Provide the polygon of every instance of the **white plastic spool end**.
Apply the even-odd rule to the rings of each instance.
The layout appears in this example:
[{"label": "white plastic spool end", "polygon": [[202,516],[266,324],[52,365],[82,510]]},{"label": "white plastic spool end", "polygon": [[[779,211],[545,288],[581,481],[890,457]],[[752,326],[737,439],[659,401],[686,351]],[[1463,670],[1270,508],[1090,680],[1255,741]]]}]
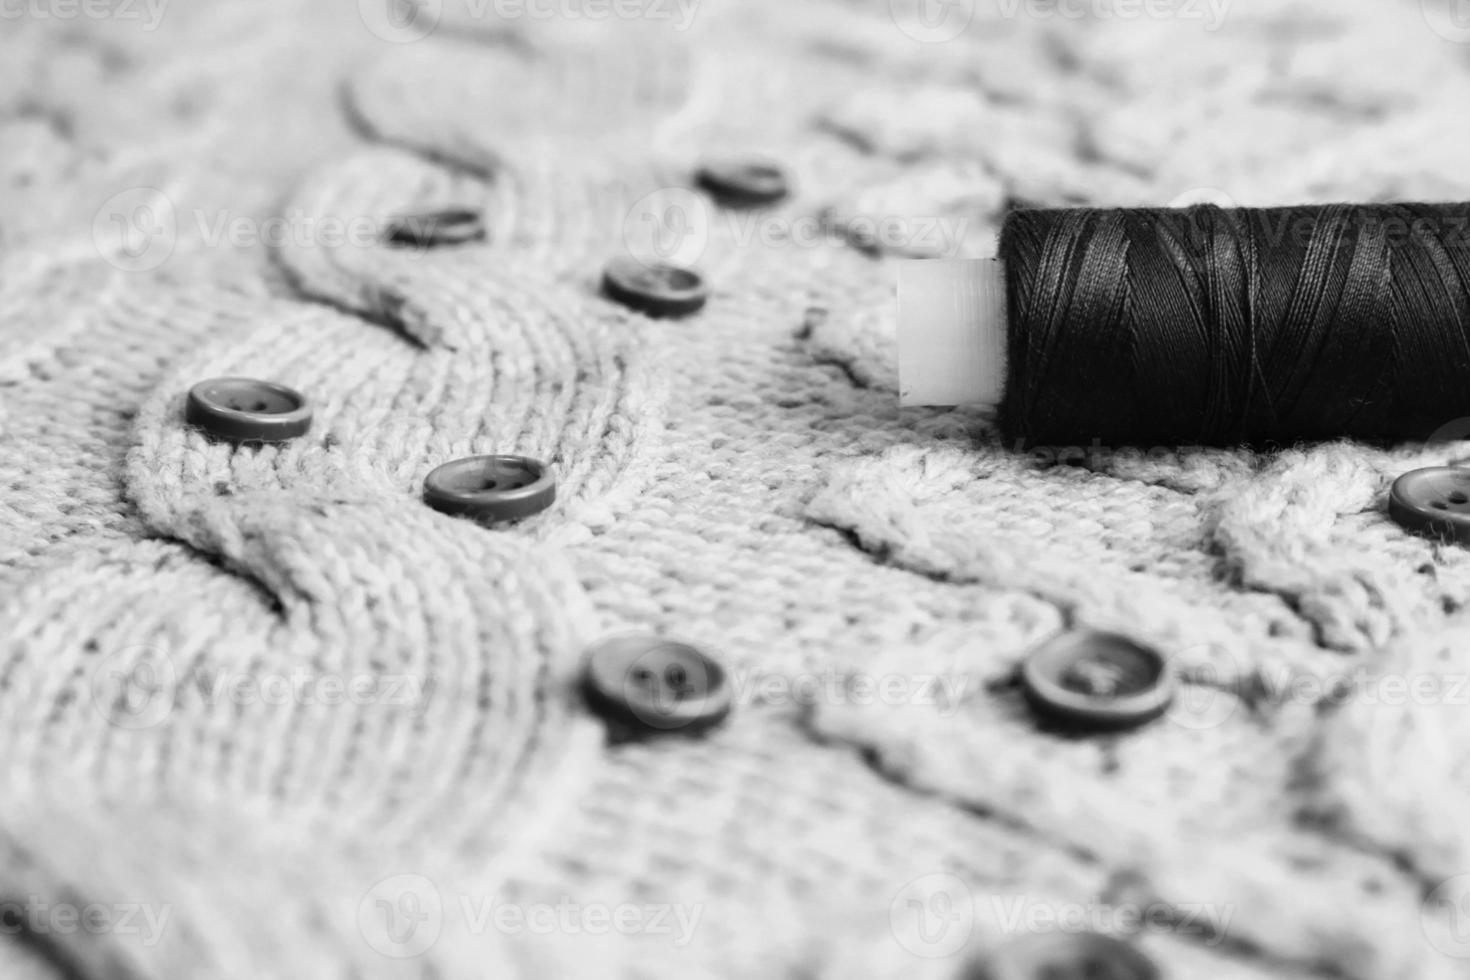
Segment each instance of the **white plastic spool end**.
[{"label": "white plastic spool end", "polygon": [[898,347],[901,406],[945,406],[966,405],[996,407],[1004,395],[1006,363],[1006,311],[1003,266],[998,258],[963,260],[911,260],[898,264]]}]

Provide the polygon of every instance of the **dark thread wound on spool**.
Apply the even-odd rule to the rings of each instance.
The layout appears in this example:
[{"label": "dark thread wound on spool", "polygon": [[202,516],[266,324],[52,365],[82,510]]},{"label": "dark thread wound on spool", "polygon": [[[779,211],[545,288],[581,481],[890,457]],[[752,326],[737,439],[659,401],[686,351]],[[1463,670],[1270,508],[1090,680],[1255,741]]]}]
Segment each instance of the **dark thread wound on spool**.
[{"label": "dark thread wound on spool", "polygon": [[1184,209],[1016,210],[1007,217],[1000,240],[1008,293],[1008,380],[999,420],[1006,435],[1026,444],[1182,445],[1273,445],[1346,437],[1378,442],[1424,439],[1449,421],[1470,416],[1470,203],[1227,209],[1204,205]]}]

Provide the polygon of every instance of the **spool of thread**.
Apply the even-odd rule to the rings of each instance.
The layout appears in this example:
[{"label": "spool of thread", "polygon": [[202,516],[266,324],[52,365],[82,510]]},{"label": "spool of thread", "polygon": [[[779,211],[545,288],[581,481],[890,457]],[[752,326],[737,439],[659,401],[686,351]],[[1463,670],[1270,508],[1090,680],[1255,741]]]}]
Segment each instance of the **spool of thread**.
[{"label": "spool of thread", "polygon": [[903,404],[981,404],[996,408],[1003,433],[1021,443],[1043,445],[1274,445],[1345,437],[1380,442],[1423,440],[1450,422],[1470,417],[1470,204],[1334,205],[1255,209],[1026,209],[1006,216],[996,260],[907,262],[900,276],[900,370]]}]

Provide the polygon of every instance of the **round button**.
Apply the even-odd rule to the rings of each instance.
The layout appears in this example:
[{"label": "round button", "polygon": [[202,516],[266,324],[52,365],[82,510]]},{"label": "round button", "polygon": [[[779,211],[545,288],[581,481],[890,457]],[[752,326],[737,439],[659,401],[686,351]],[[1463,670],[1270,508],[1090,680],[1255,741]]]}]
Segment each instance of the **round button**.
[{"label": "round button", "polygon": [[1087,932],[1052,932],[1019,935],[977,958],[966,973],[967,980],[1159,980],[1161,972],[1152,960],[1131,944],[1099,933]]},{"label": "round button", "polygon": [[723,720],[731,710],[732,692],[724,669],[716,662],[692,645],[654,636],[635,635],[609,639],[591,649],[587,654],[583,688],[589,704],[607,720],[643,732],[680,732],[693,734],[707,729]]},{"label": "round button", "polygon": [[695,271],[661,263],[645,263],[630,257],[618,257],[606,266],[603,277],[603,292],[608,298],[651,317],[668,318],[685,316],[696,312],[705,305],[708,293],[703,277]]},{"label": "round button", "polygon": [[467,208],[447,208],[437,210],[398,215],[391,220],[384,234],[384,240],[393,245],[425,247],[455,245],[484,240],[487,234],[482,215],[477,211]]},{"label": "round button", "polygon": [[771,205],[785,198],[789,192],[789,184],[784,171],[774,163],[756,158],[729,158],[705,161],[696,171],[696,182],[720,203],[729,207],[745,208]]},{"label": "round button", "polygon": [[547,467],[537,460],[513,455],[486,455],[458,459],[442,465],[430,472],[425,481],[424,498],[428,504],[443,513],[486,521],[506,521],[523,519],[547,509],[555,501],[555,480]]},{"label": "round button", "polygon": [[276,442],[289,440],[308,432],[313,414],[303,395],[290,388],[270,382],[246,378],[215,378],[198,383],[190,389],[186,402],[185,421],[219,439],[236,442]]},{"label": "round button", "polygon": [[1043,643],[1027,656],[1020,673],[1023,691],[1035,710],[1049,720],[1072,728],[1111,729],[1134,727],[1157,717],[1166,710],[1173,696],[1173,673],[1164,657],[1156,650],[1118,634],[1094,630],[1081,630],[1061,634]]},{"label": "round button", "polygon": [[1452,467],[1431,467],[1411,471],[1398,477],[1391,486],[1389,497],[1389,513],[1394,520],[1411,531],[1465,544],[1470,543],[1470,468]]}]

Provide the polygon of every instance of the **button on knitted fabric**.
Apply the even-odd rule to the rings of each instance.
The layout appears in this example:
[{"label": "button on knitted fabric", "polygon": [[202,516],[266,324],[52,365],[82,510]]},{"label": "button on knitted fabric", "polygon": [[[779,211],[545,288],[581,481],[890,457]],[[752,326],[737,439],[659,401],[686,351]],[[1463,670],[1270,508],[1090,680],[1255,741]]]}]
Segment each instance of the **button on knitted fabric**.
[{"label": "button on knitted fabric", "polygon": [[728,157],[704,161],[696,173],[696,181],[721,203],[732,207],[754,207],[772,204],[781,200],[788,194],[787,178],[781,168],[772,162],[746,157]]},{"label": "button on knitted fabric", "polygon": [[1459,467],[1428,467],[1405,473],[1394,481],[1389,492],[1389,514],[1402,526],[1412,531],[1462,544],[1470,542],[1470,469]]},{"label": "button on knitted fabric", "polygon": [[1169,666],[1159,651],[1122,635],[1094,630],[1061,633],[1031,652],[1022,665],[1021,678],[1024,690],[1036,711],[1050,721],[1081,728],[1110,729],[1133,727],[1158,717],[1167,708],[1173,693],[1173,677]]},{"label": "button on knitted fabric", "polygon": [[682,317],[696,312],[705,305],[708,289],[698,272],[661,263],[648,263],[629,257],[620,257],[608,263],[603,274],[603,291],[609,298],[654,318]]},{"label": "button on knitted fabric", "polygon": [[653,637],[633,636],[609,639],[588,651],[583,688],[591,705],[613,723],[643,731],[695,734],[721,722],[731,709],[731,690],[725,671],[717,662],[692,645]]},{"label": "button on knitted fabric", "polygon": [[555,501],[555,479],[542,462],[524,457],[503,455],[488,455],[452,461],[433,470],[425,479],[424,496],[428,504],[441,512],[489,521],[519,520],[543,511]]},{"label": "button on knitted fabric", "polygon": [[310,428],[312,412],[304,397],[298,392],[279,384],[247,378],[217,378],[195,384],[188,392],[185,411],[187,421],[220,439],[235,441],[279,442],[302,435]]},{"label": "button on knitted fabric", "polygon": [[486,232],[481,214],[468,208],[446,208],[399,215],[392,220],[386,234],[387,240],[392,244],[424,247],[464,244],[485,239]]}]

